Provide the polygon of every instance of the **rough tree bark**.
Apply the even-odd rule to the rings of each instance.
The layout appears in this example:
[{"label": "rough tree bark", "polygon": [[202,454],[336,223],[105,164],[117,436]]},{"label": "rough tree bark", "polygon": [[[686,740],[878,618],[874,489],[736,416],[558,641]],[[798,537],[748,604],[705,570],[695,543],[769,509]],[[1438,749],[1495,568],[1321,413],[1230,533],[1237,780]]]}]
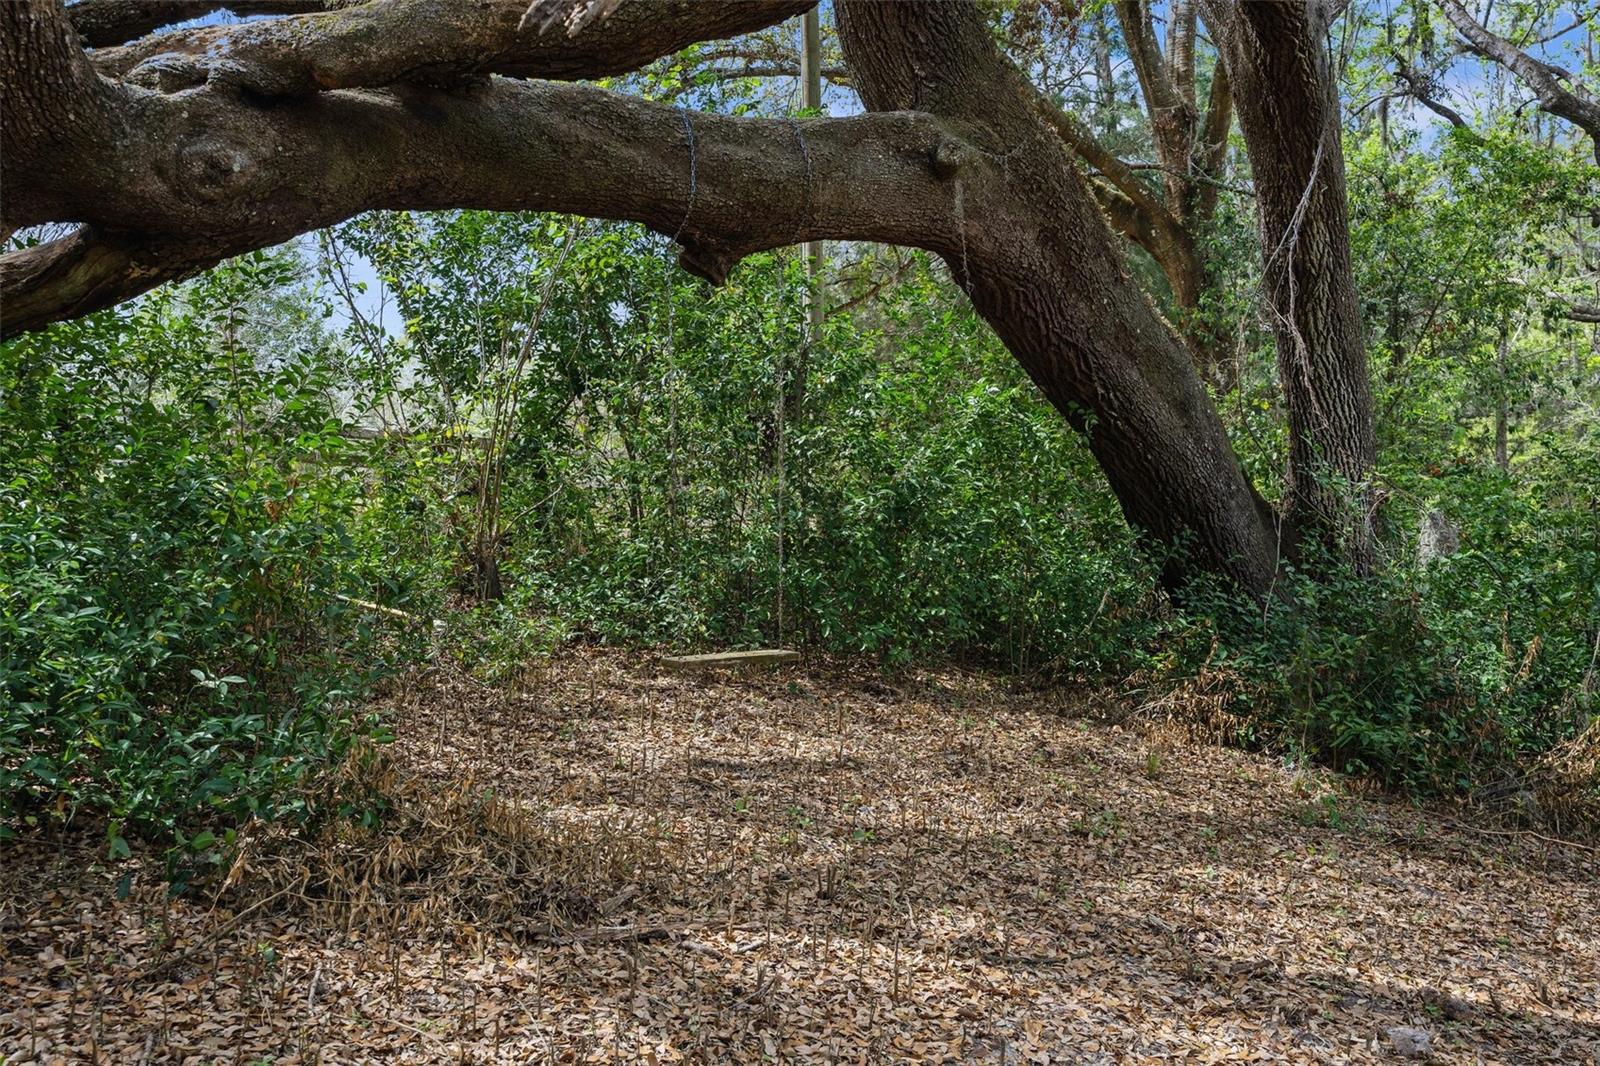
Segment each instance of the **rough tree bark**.
[{"label": "rough tree bark", "polygon": [[1291,3],[1207,0],[1204,13],[1235,87],[1236,107],[1252,168],[1260,221],[1266,308],[1273,325],[1290,430],[1289,466],[1284,511],[1289,529],[1315,537],[1362,570],[1371,567],[1374,553],[1371,478],[1376,456],[1373,403],[1351,252],[1338,99],[1326,39],[1333,8],[1326,0]]},{"label": "rough tree bark", "polygon": [[957,209],[948,222],[957,239],[934,249],[944,256],[974,304],[1054,405],[1085,434],[1129,521],[1172,545],[1188,540],[1199,557],[1259,592],[1270,586],[1279,559],[1271,513],[1242,474],[1213,405],[1183,346],[1130,276],[1122,254],[1079,171],[1042,119],[1037,92],[999,52],[971,6],[881,3],[876,0],[841,0],[836,9],[846,55],[868,109],[895,112],[913,109],[934,114],[965,137],[946,165]]},{"label": "rough tree bark", "polygon": [[[692,113],[581,85],[518,80],[526,76],[580,79],[632,68],[691,42],[765,27],[807,7],[803,1],[630,3],[572,38],[523,26],[527,0],[385,0],[261,23],[183,31],[87,54],[60,0],[23,0],[0,6],[0,82],[9,110],[0,147],[6,225],[79,222],[72,237],[0,257],[0,323],[8,334],[109,305],[219,261],[376,208],[538,209],[641,222],[678,240],[684,266],[715,282],[750,252],[817,239],[870,240],[920,247],[942,256],[973,302],[1049,399],[1084,434],[1130,522],[1173,549],[1172,577],[1199,566],[1264,596],[1279,566],[1279,522],[1244,477],[1186,348],[1135,284],[1089,185],[1051,125],[1038,93],[1002,55],[974,6],[841,0],[837,8],[846,55],[870,113],[795,123]],[[1317,380],[1326,362],[1314,359],[1301,383],[1314,401],[1365,382]],[[1333,242],[1338,228],[1317,221],[1302,232]],[[1343,189],[1322,177],[1316,187],[1332,197]]]},{"label": "rough tree bark", "polygon": [[1216,68],[1204,106],[1200,107],[1195,42],[1198,31],[1195,3],[1179,0],[1169,5],[1165,51],[1158,45],[1150,0],[1117,0],[1114,11],[1137,76],[1144,108],[1149,119],[1161,194],[1157,195],[1135,167],[1105,148],[1079,119],[1041,99],[1041,110],[1054,130],[1094,173],[1090,187],[1116,230],[1149,253],[1165,274],[1179,318],[1178,326],[1199,368],[1225,386],[1231,379],[1218,338],[1203,317],[1202,304],[1217,283],[1202,248],[1204,235],[1215,214],[1233,108],[1231,85],[1225,67]]},{"label": "rough tree bark", "polygon": [[323,10],[329,6],[326,0],[77,0],[70,13],[73,24],[85,44],[95,48],[120,44],[149,33],[163,26],[192,19],[225,9],[237,15],[296,14]]}]

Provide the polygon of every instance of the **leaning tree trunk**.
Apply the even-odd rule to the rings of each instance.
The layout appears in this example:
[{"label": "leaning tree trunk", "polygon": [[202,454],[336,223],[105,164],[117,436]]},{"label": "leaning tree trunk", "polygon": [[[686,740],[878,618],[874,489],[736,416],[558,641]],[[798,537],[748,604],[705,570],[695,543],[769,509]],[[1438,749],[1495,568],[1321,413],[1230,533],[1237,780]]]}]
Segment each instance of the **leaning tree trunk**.
[{"label": "leaning tree trunk", "polygon": [[1376,451],[1372,394],[1352,264],[1337,93],[1326,41],[1329,9],[1324,0],[1210,0],[1205,16],[1228,70],[1253,173],[1260,219],[1266,306],[1274,331],[1291,436],[1284,516],[1293,536],[1314,538],[1364,572],[1373,562],[1371,479]]},{"label": "leaning tree trunk", "polygon": [[1275,525],[1269,509],[1247,481],[1186,349],[1131,278],[1122,250],[1070,156],[1045,124],[1032,87],[999,52],[974,8],[965,5],[842,0],[836,8],[845,52],[867,107],[873,111],[919,110],[932,113],[970,144],[939,163],[955,188],[950,241],[937,248],[977,308],[1048,398],[1084,435],[1130,522],[1177,549],[1167,575],[1178,578],[1189,564],[1228,576],[1259,595],[1271,586],[1278,560]]}]

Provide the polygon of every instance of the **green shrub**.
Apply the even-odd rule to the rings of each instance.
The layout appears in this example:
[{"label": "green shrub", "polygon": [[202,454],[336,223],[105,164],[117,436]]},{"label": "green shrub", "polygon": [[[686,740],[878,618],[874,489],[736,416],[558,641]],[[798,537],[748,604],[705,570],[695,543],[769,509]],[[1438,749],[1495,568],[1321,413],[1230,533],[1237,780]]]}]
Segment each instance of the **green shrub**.
[{"label": "green shrub", "polygon": [[330,410],[326,354],[314,348],[270,354],[216,346],[217,329],[190,320],[193,305],[233,294],[241,333],[245,299],[269,296],[282,281],[264,256],[202,281],[191,305],[172,293],[131,313],[99,315],[0,347],[0,557],[0,832],[85,811],[109,818],[112,851],[123,850],[122,833],[138,831],[174,845],[173,857],[216,861],[232,828],[245,818],[306,819],[323,769],[340,758],[352,739],[375,729],[360,709],[363,695],[402,649],[335,592],[370,594],[370,569],[355,537],[364,490]]},{"label": "green shrub", "polygon": [[[1592,498],[1571,488],[1596,483],[1600,459],[1593,450],[1550,450],[1518,484],[1491,467],[1463,466],[1431,484],[1416,484],[1391,506],[1393,556],[1375,577],[1357,577],[1324,560],[1315,579],[1290,571],[1280,597],[1264,607],[1198,589],[1186,603],[1186,629],[1173,629],[1185,644],[1183,673],[1200,660],[1242,676],[1260,741],[1277,743],[1345,772],[1371,775],[1396,786],[1424,792],[1468,790],[1511,776],[1584,729],[1600,615],[1600,519]],[[1461,551],[1422,564],[1406,531],[1416,529],[1420,508],[1404,506],[1406,497],[1440,509],[1464,529]]]}]

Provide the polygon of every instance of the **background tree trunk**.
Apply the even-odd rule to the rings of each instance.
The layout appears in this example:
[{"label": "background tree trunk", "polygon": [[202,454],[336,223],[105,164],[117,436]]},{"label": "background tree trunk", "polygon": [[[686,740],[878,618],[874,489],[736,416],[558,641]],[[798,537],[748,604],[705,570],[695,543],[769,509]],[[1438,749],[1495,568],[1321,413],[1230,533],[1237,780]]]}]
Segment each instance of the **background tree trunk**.
[{"label": "background tree trunk", "polygon": [[[1226,387],[1234,377],[1217,338],[1205,319],[1207,298],[1215,292],[1216,276],[1205,261],[1204,236],[1214,217],[1232,115],[1231,91],[1225,67],[1217,66],[1204,107],[1200,106],[1195,46],[1198,13],[1190,0],[1179,0],[1164,14],[1168,28],[1165,51],[1158,42],[1151,0],[1119,0],[1113,7],[1137,78],[1150,129],[1162,194],[1158,197],[1139,172],[1151,165],[1130,166],[1108,150],[1085,124],[1044,100],[1041,105],[1053,128],[1095,174],[1090,187],[1115,230],[1144,249],[1162,270],[1168,284],[1179,331],[1200,371]],[[1098,77],[1106,92],[1102,107],[1115,106],[1104,11],[1099,15]]]},{"label": "background tree trunk", "polygon": [[1290,455],[1284,513],[1293,537],[1313,537],[1363,572],[1372,567],[1374,551],[1371,478],[1376,459],[1373,404],[1350,248],[1347,200],[1336,86],[1326,43],[1329,9],[1323,0],[1276,2],[1209,0],[1206,19],[1226,63],[1251,164],[1260,215],[1266,310],[1273,326],[1290,430]]}]

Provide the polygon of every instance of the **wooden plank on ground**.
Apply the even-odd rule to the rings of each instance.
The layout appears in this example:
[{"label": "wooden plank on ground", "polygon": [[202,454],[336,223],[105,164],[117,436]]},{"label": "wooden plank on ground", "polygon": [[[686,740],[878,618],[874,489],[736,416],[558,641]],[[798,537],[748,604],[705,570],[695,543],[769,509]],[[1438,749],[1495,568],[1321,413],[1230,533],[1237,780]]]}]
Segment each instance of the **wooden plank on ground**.
[{"label": "wooden plank on ground", "polygon": [[382,614],[412,623],[427,622],[435,634],[442,633],[447,626],[443,620],[429,620],[400,609],[381,605],[370,601],[335,593],[334,598],[341,602],[373,612]]},{"label": "wooden plank on ground", "polygon": [[773,667],[798,661],[801,655],[796,651],[787,649],[758,649],[746,651],[736,651],[705,654],[663,657],[662,662],[669,670],[680,672],[691,672],[721,669],[751,670],[766,667]]}]

